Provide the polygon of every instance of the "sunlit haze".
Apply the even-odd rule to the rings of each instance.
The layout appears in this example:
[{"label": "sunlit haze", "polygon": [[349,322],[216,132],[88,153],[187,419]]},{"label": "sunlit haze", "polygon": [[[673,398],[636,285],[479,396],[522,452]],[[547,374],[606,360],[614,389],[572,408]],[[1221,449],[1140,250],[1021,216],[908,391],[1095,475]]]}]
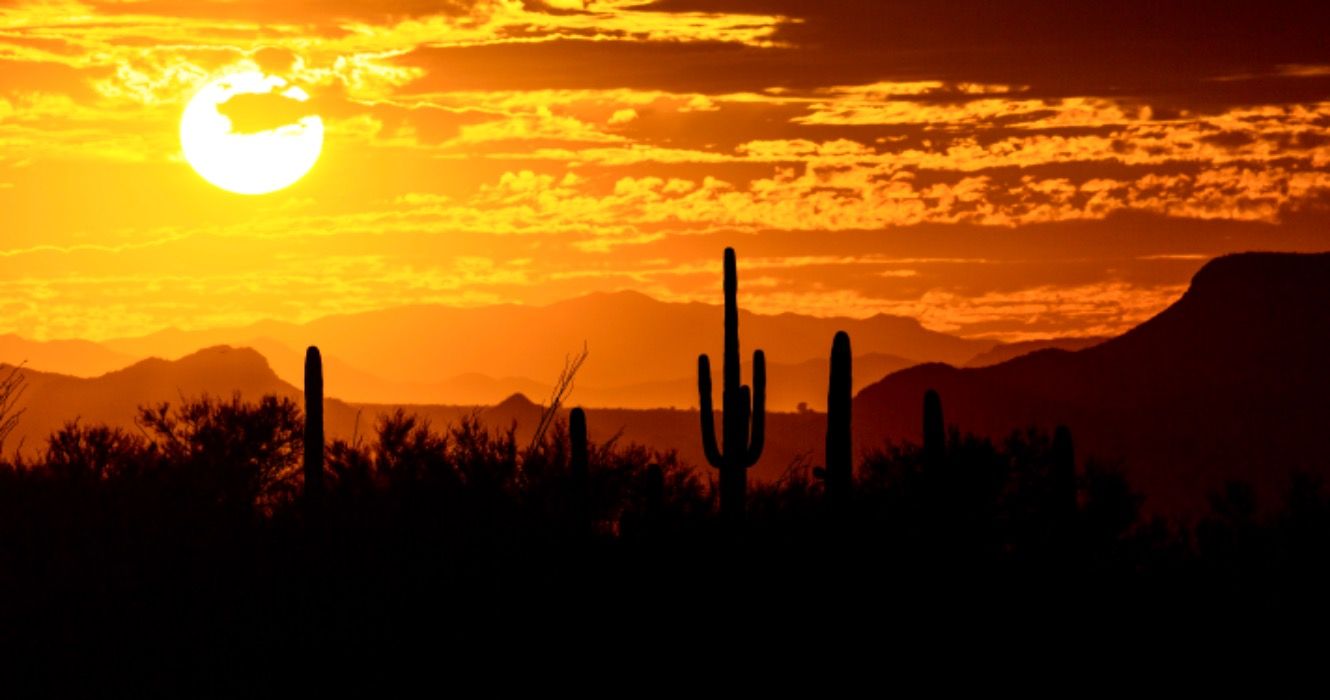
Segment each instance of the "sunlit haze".
[{"label": "sunlit haze", "polygon": [[[1312,21],[1280,21],[1281,31],[1247,38],[1264,16],[1252,9],[1198,22],[1181,9],[1076,10],[1037,1],[945,12],[922,3],[807,3],[784,0],[464,0],[443,3],[201,2],[7,2],[0,11],[0,279],[4,294],[0,330],[32,338],[111,339],[171,328],[200,329],[421,304],[544,304],[593,292],[632,289],[663,301],[715,301],[720,247],[738,245],[747,271],[740,304],[756,312],[866,317],[880,313],[914,317],[933,330],[997,340],[1120,333],[1172,303],[1204,260],[1225,252],[1253,249],[1308,250],[1324,247],[1325,200],[1330,181],[1330,59]],[[279,76],[309,99],[189,101],[224,75]]]},{"label": "sunlit haze", "polygon": [[773,677],[718,654],[792,658],[825,681],[909,669],[907,649],[951,670],[975,666],[955,642],[1047,628],[1056,647],[1130,671],[1111,628],[1171,647],[1267,653],[1282,621],[1315,618],[1330,590],[1330,2],[1261,0],[0,0],[0,644],[5,696],[244,696],[285,682],[308,695],[411,683],[440,694],[473,686],[466,672],[557,687],[546,667],[577,669],[578,689],[616,676],[628,656],[670,678],[704,667],[703,684]]}]

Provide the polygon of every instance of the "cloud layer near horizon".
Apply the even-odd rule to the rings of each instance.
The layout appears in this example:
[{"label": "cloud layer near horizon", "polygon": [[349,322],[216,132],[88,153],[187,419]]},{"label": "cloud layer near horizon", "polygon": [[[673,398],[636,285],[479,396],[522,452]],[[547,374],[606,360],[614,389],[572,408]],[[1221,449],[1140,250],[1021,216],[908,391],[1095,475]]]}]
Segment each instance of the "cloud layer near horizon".
[{"label": "cloud layer near horizon", "polygon": [[[1240,3],[1221,14],[1191,2],[1106,12],[1046,2],[932,4],[771,0],[464,0],[365,4],[338,0],[283,3],[121,0],[0,3],[0,306],[1,330],[39,338],[131,336],[164,327],[198,328],[276,318],[291,320],[412,303],[543,303],[592,291],[631,287],[666,300],[715,300],[721,246],[738,246],[744,271],[743,304],[756,311],[838,315],[905,314],[939,330],[1005,339],[1120,332],[1168,305],[1205,258],[1246,249],[1324,250],[1330,175],[1330,54],[1320,36],[1328,11],[1278,3]],[[310,176],[288,190],[256,199],[228,194],[201,181],[181,158],[176,129],[185,101],[210,77],[248,67],[282,74],[307,89],[328,127],[325,154]]]}]

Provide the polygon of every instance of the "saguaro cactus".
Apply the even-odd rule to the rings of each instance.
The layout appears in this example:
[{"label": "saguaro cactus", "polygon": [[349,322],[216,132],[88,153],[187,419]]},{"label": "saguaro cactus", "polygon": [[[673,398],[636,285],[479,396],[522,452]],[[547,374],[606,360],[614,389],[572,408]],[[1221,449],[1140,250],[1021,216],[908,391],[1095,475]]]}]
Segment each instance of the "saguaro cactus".
[{"label": "saguaro cactus", "polygon": [[850,338],[846,332],[840,331],[835,335],[832,346],[828,392],[828,407],[825,454],[825,484],[828,498],[834,502],[842,502],[849,498],[853,474],[852,459],[851,412],[852,404],[852,358]]},{"label": "saguaro cactus", "polygon": [[938,467],[944,459],[946,447],[946,434],[941,398],[935,390],[929,388],[924,395],[923,408],[923,423],[924,457],[926,465],[930,467]]},{"label": "saguaro cactus", "polygon": [[572,478],[579,488],[584,486],[588,477],[587,423],[584,410],[580,407],[571,409],[569,417],[570,455],[570,471]]},{"label": "saguaro cactus", "polygon": [[713,413],[710,363],[707,354],[700,355],[698,361],[698,379],[703,447],[707,462],[720,472],[720,496],[722,516],[731,521],[741,519],[745,508],[747,470],[757,462],[763,450],[765,413],[765,354],[760,350],[754,351],[752,387],[741,384],[738,327],[736,258],[733,248],[726,248],[724,255],[724,355],[722,399],[723,445],[717,444]]},{"label": "saguaro cactus", "polygon": [[318,347],[310,346],[307,350],[304,372],[305,418],[303,472],[304,478],[304,490],[306,498],[314,498],[323,491],[324,450],[323,381],[321,355]]},{"label": "saguaro cactus", "polygon": [[581,407],[571,409],[569,416],[569,432],[570,452],[569,471],[570,479],[567,502],[575,532],[585,535],[591,531],[588,456],[587,423],[585,412]]}]

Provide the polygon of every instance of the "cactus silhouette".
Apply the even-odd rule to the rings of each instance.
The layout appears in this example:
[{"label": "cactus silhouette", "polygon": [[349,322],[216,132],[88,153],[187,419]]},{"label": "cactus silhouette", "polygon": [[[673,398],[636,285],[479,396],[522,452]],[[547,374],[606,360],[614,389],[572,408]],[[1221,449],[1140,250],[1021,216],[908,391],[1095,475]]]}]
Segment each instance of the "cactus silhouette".
[{"label": "cactus silhouette", "polygon": [[742,518],[745,507],[747,470],[757,462],[763,450],[765,414],[765,354],[760,350],[753,352],[753,386],[741,385],[738,327],[736,258],[733,248],[726,248],[724,255],[724,342],[722,402],[723,445],[717,445],[713,411],[710,361],[706,354],[700,355],[698,361],[698,381],[703,449],[708,463],[720,471],[720,504],[722,517],[732,522]]},{"label": "cactus silhouette", "polygon": [[570,472],[573,479],[578,488],[582,488],[586,483],[588,476],[587,424],[584,410],[579,407],[571,409],[569,419],[570,457]]},{"label": "cactus silhouette", "polygon": [[323,490],[324,453],[323,380],[321,355],[318,347],[310,346],[307,350],[304,372],[305,417],[303,473],[304,477],[304,492],[307,499],[317,497]]},{"label": "cactus silhouette", "polygon": [[834,502],[843,502],[848,499],[853,479],[851,422],[852,392],[852,358],[850,338],[846,332],[840,331],[835,335],[832,346],[828,392],[828,406],[825,453],[825,470],[824,474],[827,497]]},{"label": "cactus silhouette", "polygon": [[939,394],[934,389],[928,389],[924,395],[923,422],[924,456],[925,464],[930,467],[937,467],[944,461],[946,447],[946,435],[942,404]]},{"label": "cactus silhouette", "polygon": [[573,519],[574,528],[586,535],[591,529],[589,486],[587,422],[584,410],[579,407],[571,409],[569,416],[569,441],[570,445],[568,506]]}]

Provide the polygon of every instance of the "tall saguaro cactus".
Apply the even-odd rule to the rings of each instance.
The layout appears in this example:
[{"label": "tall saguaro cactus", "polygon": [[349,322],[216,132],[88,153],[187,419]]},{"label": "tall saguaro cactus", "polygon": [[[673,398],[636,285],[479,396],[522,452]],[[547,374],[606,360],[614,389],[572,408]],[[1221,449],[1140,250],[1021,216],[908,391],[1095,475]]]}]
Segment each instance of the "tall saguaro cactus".
[{"label": "tall saguaro cactus", "polygon": [[763,450],[765,414],[765,354],[760,350],[754,351],[752,387],[741,384],[737,300],[737,268],[734,249],[726,247],[724,255],[724,356],[722,398],[723,446],[717,444],[713,413],[710,361],[706,354],[699,355],[698,378],[703,449],[708,463],[720,471],[720,496],[722,517],[733,522],[741,519],[745,508],[747,470],[757,462]]},{"label": "tall saguaro cactus", "polygon": [[923,431],[925,464],[929,467],[940,467],[945,455],[946,445],[946,434],[941,398],[935,390],[929,388],[924,395],[923,408]]},{"label": "tall saguaro cactus", "polygon": [[569,417],[570,458],[570,472],[573,479],[579,488],[584,487],[588,477],[588,463],[587,424],[585,412],[581,407],[571,409]]},{"label": "tall saguaro cactus", "polygon": [[315,498],[323,491],[324,451],[323,380],[321,355],[318,347],[310,346],[307,350],[304,373],[305,419],[303,472],[304,478],[304,490],[306,498]]},{"label": "tall saguaro cactus", "polygon": [[589,534],[591,529],[590,508],[587,425],[586,415],[582,408],[576,407],[569,412],[569,424],[570,459],[569,463],[570,483],[567,497],[572,521],[577,532],[583,535]]},{"label": "tall saguaro cactus", "polygon": [[835,336],[832,345],[828,394],[828,406],[825,453],[825,483],[828,499],[838,503],[847,501],[851,489],[853,472],[852,461],[851,411],[852,407],[852,358],[850,338],[846,332],[840,330]]}]

